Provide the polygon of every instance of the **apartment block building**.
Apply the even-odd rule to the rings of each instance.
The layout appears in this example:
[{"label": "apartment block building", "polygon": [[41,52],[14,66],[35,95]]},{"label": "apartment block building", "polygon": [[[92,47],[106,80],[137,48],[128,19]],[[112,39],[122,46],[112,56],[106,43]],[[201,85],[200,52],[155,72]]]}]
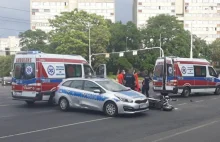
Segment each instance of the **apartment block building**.
[{"label": "apartment block building", "polygon": [[16,53],[16,52],[21,50],[21,46],[19,44],[20,38],[14,36],[10,36],[7,38],[0,38],[0,56],[4,56],[6,55],[6,51],[5,53],[6,49],[7,51],[11,51],[10,53],[11,55]]},{"label": "apartment block building", "polygon": [[113,22],[115,22],[115,0],[31,0],[30,5],[30,9],[31,13],[30,14],[31,24],[31,28],[32,30],[39,29],[44,30],[42,31],[48,32],[52,29],[49,25],[48,19],[53,19],[56,15],[60,15],[61,12],[66,12],[74,10],[76,8],[79,10],[83,10],[89,13],[95,13],[95,14],[103,16],[105,19],[109,19]]},{"label": "apartment block building", "polygon": [[140,28],[146,25],[147,21],[150,17],[159,15],[160,14],[167,14],[176,16],[180,22],[182,22],[184,26],[184,29],[187,30],[192,31],[192,33],[203,39],[204,39],[209,43],[220,37],[220,0],[134,0],[133,5],[133,22]]}]

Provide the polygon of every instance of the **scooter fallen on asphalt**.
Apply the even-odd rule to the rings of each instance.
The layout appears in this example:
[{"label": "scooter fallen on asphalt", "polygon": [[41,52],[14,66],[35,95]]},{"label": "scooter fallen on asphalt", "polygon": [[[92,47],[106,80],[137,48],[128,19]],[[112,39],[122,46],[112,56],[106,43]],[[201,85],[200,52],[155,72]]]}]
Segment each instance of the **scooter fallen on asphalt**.
[{"label": "scooter fallen on asphalt", "polygon": [[175,108],[171,105],[170,106],[169,100],[170,102],[170,98],[169,96],[159,95],[160,96],[149,97],[148,99],[149,103],[149,107],[153,109],[159,109],[163,111],[171,111]]}]

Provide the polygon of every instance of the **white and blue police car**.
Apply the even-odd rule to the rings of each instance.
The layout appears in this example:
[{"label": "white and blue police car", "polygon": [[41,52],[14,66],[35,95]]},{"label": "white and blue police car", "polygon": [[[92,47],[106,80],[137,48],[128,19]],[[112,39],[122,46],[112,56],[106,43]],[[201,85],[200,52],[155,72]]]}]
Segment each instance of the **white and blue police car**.
[{"label": "white and blue police car", "polygon": [[141,113],[149,110],[149,104],[147,98],[142,94],[138,92],[132,90],[112,80],[103,78],[84,78],[86,79],[78,78],[79,79],[73,78],[63,80],[58,86],[54,99],[56,104],[58,104],[61,110],[65,111],[71,108],[78,108],[89,109],[93,110],[102,111],[107,115],[112,117],[118,114],[128,114]]}]

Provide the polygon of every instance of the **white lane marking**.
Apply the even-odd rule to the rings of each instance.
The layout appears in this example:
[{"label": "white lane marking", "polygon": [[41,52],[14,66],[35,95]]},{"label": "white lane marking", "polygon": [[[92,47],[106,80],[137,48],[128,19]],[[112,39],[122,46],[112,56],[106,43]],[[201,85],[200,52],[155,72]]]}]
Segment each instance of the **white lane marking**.
[{"label": "white lane marking", "polygon": [[20,133],[9,135],[4,136],[0,136],[0,139],[3,139],[12,137],[24,135],[29,134],[40,132],[45,131],[56,129],[66,127],[78,125],[88,123],[100,121],[110,119],[113,117],[109,117],[107,118],[96,119],[92,120],[79,122],[70,124],[62,125],[54,127],[51,127],[43,129],[36,130],[27,132]]},{"label": "white lane marking", "polygon": [[213,98],[210,100],[215,100],[219,98]]},{"label": "white lane marking", "polygon": [[0,106],[0,107],[13,106],[18,105],[22,105],[20,104],[11,104],[3,105],[5,104],[1,105]]},{"label": "white lane marking", "polygon": [[188,129],[184,131],[173,134],[159,139],[157,140],[151,141],[153,142],[157,142],[169,139],[170,138],[183,134],[191,131],[205,127],[213,124],[218,122],[220,121],[213,121],[209,123],[207,123],[196,127],[190,128],[192,129]]},{"label": "white lane marking", "polygon": [[5,118],[13,117],[20,116],[25,116],[34,114],[45,113],[54,112],[57,110],[47,110],[45,111],[40,111],[29,113],[27,113],[19,115],[11,115],[5,116],[1,116],[0,119]]},{"label": "white lane marking", "polygon": [[196,103],[205,101],[203,100],[194,101],[196,102]]},{"label": "white lane marking", "polygon": [[182,105],[186,105],[188,103],[183,103],[181,104],[176,104],[180,106]]}]

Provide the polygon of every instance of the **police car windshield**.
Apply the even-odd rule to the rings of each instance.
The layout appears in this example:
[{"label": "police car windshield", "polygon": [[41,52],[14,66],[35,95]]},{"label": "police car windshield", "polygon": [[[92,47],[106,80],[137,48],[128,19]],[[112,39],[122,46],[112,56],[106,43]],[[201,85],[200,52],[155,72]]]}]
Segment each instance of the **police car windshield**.
[{"label": "police car windshield", "polygon": [[97,83],[104,88],[109,91],[118,92],[124,91],[128,91],[131,90],[127,88],[122,85],[110,80],[104,80],[102,81],[96,81],[96,83]]}]

